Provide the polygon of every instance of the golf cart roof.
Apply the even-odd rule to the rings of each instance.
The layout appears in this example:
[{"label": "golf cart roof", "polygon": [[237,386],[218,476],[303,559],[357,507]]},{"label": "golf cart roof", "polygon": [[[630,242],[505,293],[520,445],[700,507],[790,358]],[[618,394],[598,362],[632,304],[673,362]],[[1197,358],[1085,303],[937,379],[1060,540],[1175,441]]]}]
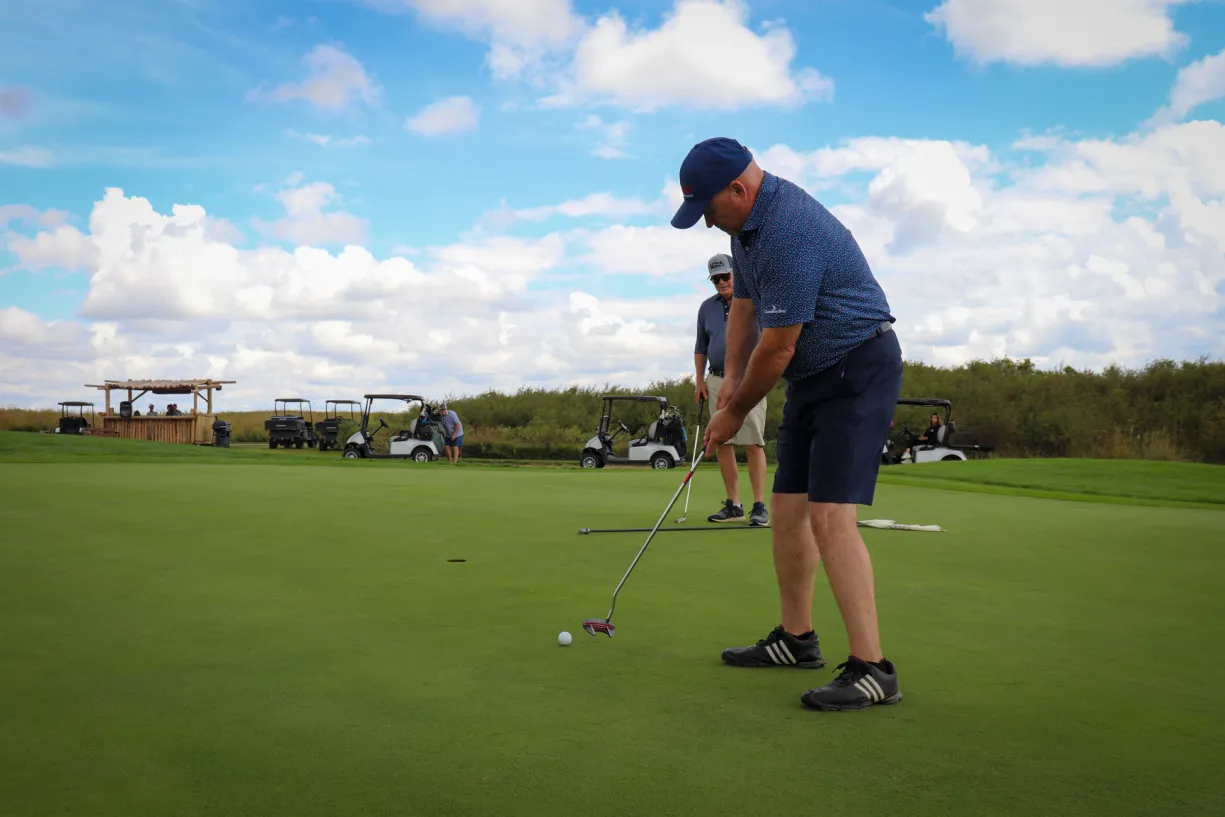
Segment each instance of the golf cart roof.
[{"label": "golf cart roof", "polygon": [[951,403],[948,399],[928,398],[898,398],[897,405],[923,406],[951,408]]},{"label": "golf cart roof", "polygon": [[58,403],[59,406],[68,407],[91,407],[95,405],[91,402],[77,401],[66,401]]},{"label": "golf cart roof", "polygon": [[601,399],[610,401],[614,400],[618,400],[642,402],[654,402],[667,403],[667,397],[644,395],[603,395]]},{"label": "golf cart roof", "polygon": [[309,403],[310,401],[306,399],[300,398],[277,398],[274,402],[293,403]]},{"label": "golf cart roof", "polygon": [[353,400],[347,399],[341,399],[339,400],[327,400],[326,403],[331,404],[342,404],[361,405],[360,401]]},{"label": "golf cart roof", "polygon": [[426,401],[423,396],[411,394],[367,394],[363,396],[367,399],[396,399],[408,401]]}]

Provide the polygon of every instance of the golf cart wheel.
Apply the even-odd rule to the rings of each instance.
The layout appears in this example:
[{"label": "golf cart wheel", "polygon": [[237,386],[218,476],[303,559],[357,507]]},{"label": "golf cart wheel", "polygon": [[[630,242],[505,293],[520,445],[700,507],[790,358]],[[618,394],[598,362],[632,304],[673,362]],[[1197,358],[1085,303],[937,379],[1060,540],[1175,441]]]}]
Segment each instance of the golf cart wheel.
[{"label": "golf cart wheel", "polygon": [[661,470],[668,469],[673,467],[673,461],[670,455],[660,452],[651,457],[650,463],[652,468]]},{"label": "golf cart wheel", "polygon": [[959,461],[963,458],[950,454],[943,457],[941,461]]},{"label": "golf cart wheel", "polygon": [[603,464],[602,457],[597,453],[593,451],[586,451],[580,459],[580,466],[584,468],[600,468]]},{"label": "golf cart wheel", "polygon": [[350,459],[358,459],[362,457],[359,451],[356,447],[348,447],[343,453],[343,458]]},{"label": "golf cart wheel", "polygon": [[413,459],[417,462],[430,462],[433,458],[433,456],[429,450],[425,448],[418,448],[413,453]]}]

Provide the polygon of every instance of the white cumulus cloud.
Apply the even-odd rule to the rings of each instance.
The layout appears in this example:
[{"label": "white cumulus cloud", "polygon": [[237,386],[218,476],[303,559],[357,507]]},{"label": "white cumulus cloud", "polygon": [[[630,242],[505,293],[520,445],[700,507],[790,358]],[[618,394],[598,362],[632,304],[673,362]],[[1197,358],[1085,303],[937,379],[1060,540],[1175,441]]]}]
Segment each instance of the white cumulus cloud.
[{"label": "white cumulus cloud", "polygon": [[303,61],[307,68],[307,77],[300,82],[284,83],[267,92],[261,86],[249,92],[248,99],[267,98],[276,102],[304,100],[318,108],[328,110],[343,110],[360,101],[370,105],[378,105],[383,92],[376,80],[369,75],[359,60],[337,46],[321,44],[304,56]]},{"label": "white cumulus cloud", "polygon": [[252,226],[281,240],[309,246],[328,246],[340,244],[360,244],[365,241],[368,231],[368,221],[346,211],[326,209],[339,202],[340,198],[332,184],[320,181],[302,184],[301,174],[293,174],[275,195],[285,209],[287,215],[270,223],[257,218],[252,218]]},{"label": "white cumulus cloud", "polygon": [[792,64],[798,50],[788,29],[772,25],[759,35],[748,27],[749,6],[740,0],[679,0],[657,30],[635,30],[615,11],[599,19],[576,47],[571,68],[559,92],[543,100],[544,105],[558,106],[597,101],[645,112],[671,106],[685,109],[724,110],[762,106],[796,106],[810,100],[832,99],[833,81],[808,67],[793,73]]},{"label": "white cumulus cloud", "polygon": [[[760,107],[793,108],[811,101],[827,101],[833,98],[834,81],[814,67],[794,65],[799,49],[784,22],[771,19],[752,24],[747,0],[675,0],[656,29],[639,26],[614,8],[589,21],[578,14],[570,0],[359,0],[374,8],[392,12],[413,9],[425,19],[491,45],[486,60],[494,76],[502,80],[522,79],[544,94],[537,103],[543,107],[613,106],[643,113],[668,108],[721,111]],[[615,130],[592,149],[600,158],[625,158]]]},{"label": "white cumulus cloud", "polygon": [[471,98],[466,96],[456,96],[443,99],[428,105],[406,121],[405,127],[412,131],[425,136],[432,137],[474,130],[479,125],[480,109]]},{"label": "white cumulus cloud", "polygon": [[385,11],[414,11],[425,21],[442,28],[459,31],[471,38],[490,43],[487,62],[495,76],[502,78],[515,77],[531,64],[569,44],[584,28],[583,20],[576,14],[570,0],[419,0],[360,0],[367,5]]},{"label": "white cumulus cloud", "polygon": [[[772,170],[771,157],[779,157],[789,169],[823,179],[868,170],[874,174],[851,203],[830,208],[853,232],[887,291],[907,356],[945,365],[999,355],[1032,357],[1040,365],[1102,366],[1119,361],[1131,366],[1160,355],[1181,358],[1225,353],[1218,327],[1225,299],[1225,154],[1216,149],[1225,135],[1219,122],[1197,122],[1111,140],[1030,139],[1028,148],[1041,154],[1037,167],[1001,165],[985,148],[938,141],[865,139],[808,152],[777,145],[761,153],[763,166]],[[1120,206],[1143,214],[1117,216]]]},{"label": "white cumulus cloud", "polygon": [[1158,110],[1152,119],[1151,124],[1167,124],[1172,121],[1181,121],[1194,109],[1206,103],[1225,97],[1225,49],[1213,55],[1207,56],[1181,69],[1170,92],[1168,105]]},{"label": "white cumulus cloud", "polygon": [[925,14],[924,19],[943,33],[958,53],[981,63],[1006,62],[1021,65],[1050,64],[1067,67],[1095,67],[1116,64],[1131,58],[1168,55],[1187,43],[1187,37],[1175,30],[1170,14],[1172,7],[1190,0],[945,0]]}]

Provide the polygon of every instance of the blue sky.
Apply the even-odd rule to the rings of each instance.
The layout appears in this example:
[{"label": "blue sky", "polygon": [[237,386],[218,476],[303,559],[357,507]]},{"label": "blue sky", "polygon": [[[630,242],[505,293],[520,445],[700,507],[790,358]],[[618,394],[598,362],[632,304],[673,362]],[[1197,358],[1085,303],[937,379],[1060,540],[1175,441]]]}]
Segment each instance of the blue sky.
[{"label": "blue sky", "polygon": [[[637,382],[692,370],[692,315],[704,295],[704,263],[726,240],[668,228],[676,169],[691,144],[712,135],[732,135],[753,148],[766,168],[803,184],[854,229],[888,292],[909,358],[953,364],[998,354],[1033,357],[1045,365],[1140,365],[1155,357],[1221,356],[1225,190],[1225,2],[1150,0],[923,0],[712,0],[592,2],[585,0],[309,0],[253,3],[234,0],[49,0],[0,6],[0,209],[0,401],[43,404],[93,377],[230,375],[244,379],[239,398],[261,403],[281,383],[354,391],[396,382],[455,393],[524,382]],[[445,109],[424,132],[409,123],[438,102]],[[199,208],[173,229],[166,220],[177,205]],[[71,358],[58,376],[38,361]],[[370,252],[371,272],[345,246]]]}]

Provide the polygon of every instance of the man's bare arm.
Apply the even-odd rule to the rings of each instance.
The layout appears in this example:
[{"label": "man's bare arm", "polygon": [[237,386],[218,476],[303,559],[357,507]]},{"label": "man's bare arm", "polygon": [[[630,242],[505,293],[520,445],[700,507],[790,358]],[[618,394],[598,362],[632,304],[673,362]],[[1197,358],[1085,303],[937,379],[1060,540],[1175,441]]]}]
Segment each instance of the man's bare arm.
[{"label": "man's bare arm", "polygon": [[744,375],[726,406],[727,410],[738,417],[745,417],[765,397],[778,381],[794,355],[796,343],[804,324],[796,324],[790,326],[765,329],[750,357]]}]

